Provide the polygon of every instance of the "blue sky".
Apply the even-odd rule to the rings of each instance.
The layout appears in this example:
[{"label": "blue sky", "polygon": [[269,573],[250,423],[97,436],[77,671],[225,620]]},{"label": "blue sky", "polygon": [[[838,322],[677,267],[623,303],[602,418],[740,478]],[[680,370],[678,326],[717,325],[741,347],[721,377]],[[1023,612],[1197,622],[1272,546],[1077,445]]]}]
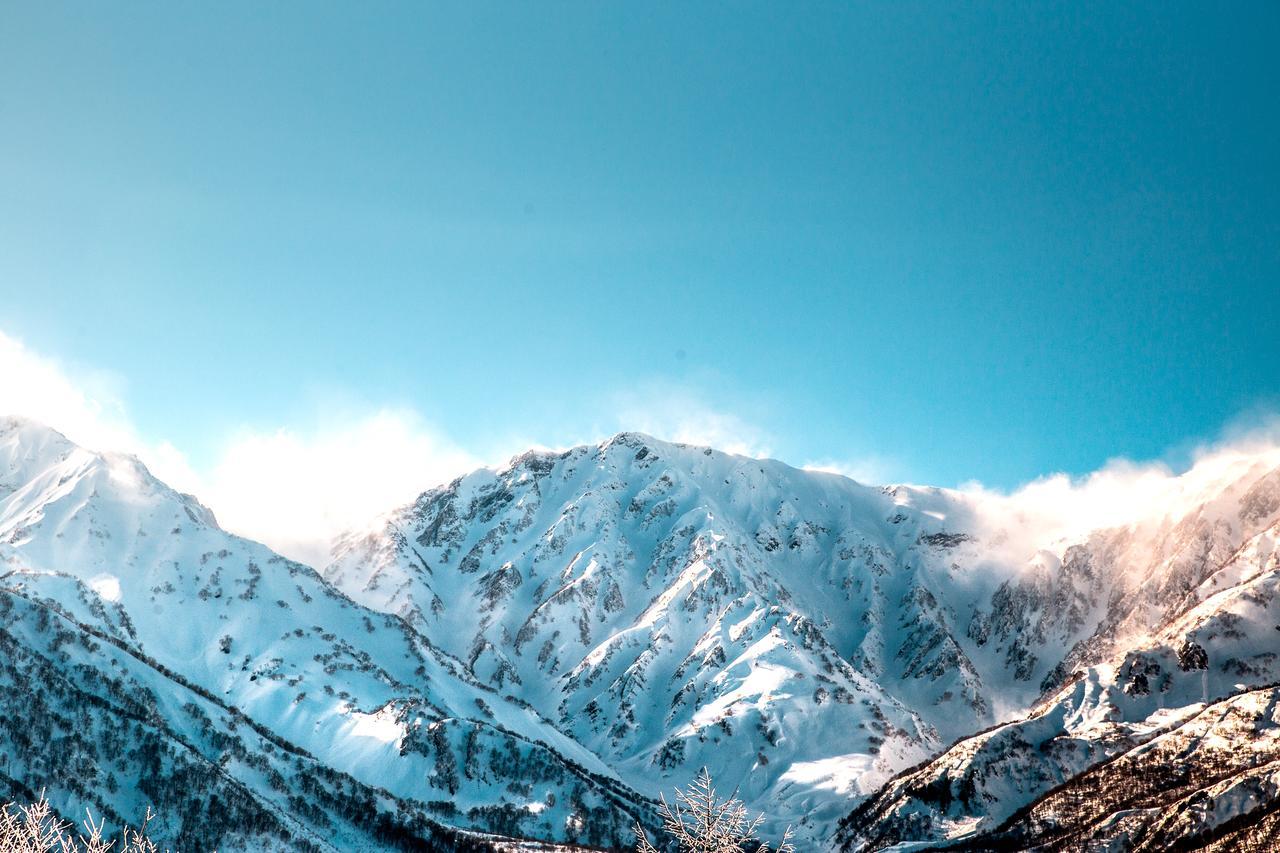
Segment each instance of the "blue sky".
[{"label": "blue sky", "polygon": [[1280,392],[1280,5],[1268,4],[648,3],[280,4],[4,4],[0,19],[0,331],[111,396],[143,439],[178,446],[198,471],[215,467],[233,437],[288,429],[306,437],[392,409],[461,457],[485,459],[525,442],[561,445],[628,427],[747,445],[798,464],[819,460],[887,479],[1011,486],[1050,471],[1088,472],[1111,458],[1173,455],[1274,404]]}]

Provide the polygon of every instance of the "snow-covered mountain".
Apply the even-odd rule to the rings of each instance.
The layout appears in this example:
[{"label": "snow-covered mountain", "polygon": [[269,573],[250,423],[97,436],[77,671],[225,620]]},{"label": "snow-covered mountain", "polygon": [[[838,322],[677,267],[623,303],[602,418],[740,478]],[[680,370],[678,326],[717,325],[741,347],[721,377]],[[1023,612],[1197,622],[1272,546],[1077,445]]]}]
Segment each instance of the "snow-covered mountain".
[{"label": "snow-covered mountain", "polygon": [[46,787],[55,805],[72,817],[88,805],[112,818],[137,821],[149,802],[180,818],[180,826],[161,827],[183,850],[297,849],[480,849],[447,827],[613,844],[625,840],[636,817],[648,820],[650,805],[625,786],[605,763],[527,705],[478,682],[455,660],[399,618],[362,608],[325,583],[315,571],[221,530],[207,508],[159,483],[132,457],[89,453],[44,427],[13,419],[0,421],[0,694],[0,784],[23,796]]},{"label": "snow-covered mountain", "polygon": [[343,540],[324,576],[356,601],[403,618],[467,665],[469,676],[528,701],[637,788],[651,795],[687,781],[703,765],[780,823],[795,822],[819,836],[844,809],[848,797],[869,792],[898,768],[926,757],[944,742],[993,721],[986,680],[1009,681],[1005,665],[988,654],[975,662],[976,643],[964,637],[964,611],[993,594],[995,573],[956,513],[965,510],[944,493],[866,488],[842,477],[797,471],[785,465],[623,434],[599,446],[521,456],[502,471],[478,471],[390,515],[382,529]]},{"label": "snow-covered mountain", "polygon": [[[1010,849],[1041,830],[1065,783],[1134,766],[1262,724],[1280,633],[1270,607],[1280,506],[1280,457],[1273,451],[1220,455],[1198,465],[1120,523],[1066,537],[1042,535],[1012,503],[945,489],[864,486],[845,478],[630,434],[560,453],[534,452],[430,490],[368,529],[342,537],[321,574],[219,529],[208,509],[154,480],[135,459],[90,453],[34,423],[0,421],[0,641],[6,648],[0,704],[0,787],[47,788],[68,813],[88,803],[133,820],[148,801],[180,817],[184,847],[250,848],[372,849],[493,845],[481,832],[610,846],[625,844],[631,822],[652,820],[652,797],[685,783],[703,766],[770,819],[769,832],[794,823],[807,850],[828,846],[846,814],[836,843],[855,850],[917,841],[986,844],[1003,821],[1030,820],[1036,829],[999,828]],[[1261,760],[1237,767],[1240,785],[1266,786]],[[1133,813],[1121,802],[1107,832],[1135,832]],[[1061,837],[1084,837],[1095,824],[1061,825]],[[1210,800],[1243,803],[1239,786]],[[1271,755],[1268,737],[1257,736],[1258,756]],[[1228,777],[1196,779],[1215,792]]]},{"label": "snow-covered mountain", "polygon": [[[401,616],[466,663],[472,677],[523,697],[647,795],[682,784],[704,764],[779,825],[795,823],[808,843],[825,841],[837,814],[901,770],[964,735],[1025,714],[1047,690],[1087,688],[1075,671],[1107,660],[1187,615],[1224,579],[1225,565],[1280,517],[1280,458],[1268,453],[1217,456],[1169,483],[1160,501],[1122,526],[1094,531],[1077,540],[1029,541],[1018,514],[973,494],[909,487],[869,488],[842,478],[625,433],[597,447],[520,457],[504,470],[476,472],[390,515],[381,529],[340,542],[325,576],[362,604]],[[1000,802],[1012,811],[1032,790],[1001,792]],[[1265,648],[1276,632],[1254,628],[1246,635]],[[1100,756],[1112,754],[1102,741],[1089,745]]]}]

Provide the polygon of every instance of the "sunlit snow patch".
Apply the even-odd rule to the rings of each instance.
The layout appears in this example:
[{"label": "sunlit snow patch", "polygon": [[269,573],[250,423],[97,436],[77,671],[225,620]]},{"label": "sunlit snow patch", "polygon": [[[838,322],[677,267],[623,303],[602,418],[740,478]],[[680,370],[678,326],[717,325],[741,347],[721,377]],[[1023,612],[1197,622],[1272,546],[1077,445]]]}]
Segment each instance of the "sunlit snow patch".
[{"label": "sunlit snow patch", "polygon": [[351,734],[358,737],[366,737],[375,739],[384,743],[398,743],[406,734],[405,727],[397,720],[394,708],[390,704],[371,714],[367,714],[356,711],[351,711],[350,715],[352,722]]},{"label": "sunlit snow patch", "polygon": [[783,775],[781,781],[797,783],[821,789],[830,790],[840,795],[867,794],[875,790],[883,774],[873,771],[874,756],[857,753],[853,753],[814,761],[794,763]]},{"label": "sunlit snow patch", "polygon": [[[718,723],[733,711],[734,706],[744,702],[747,707],[766,707],[775,700],[788,698],[790,694],[788,687],[794,683],[794,671],[788,668],[765,663],[758,659],[765,653],[780,645],[784,642],[776,627],[749,648],[742,657],[755,660],[735,663],[735,670],[744,665],[751,666],[745,677],[734,676],[735,685],[696,711],[691,721],[694,730]],[[731,683],[731,677],[722,672],[715,677],[718,684],[727,685]]]},{"label": "sunlit snow patch", "polygon": [[943,835],[948,839],[956,839],[971,835],[977,830],[983,819],[981,816],[971,816],[952,820],[944,821]]},{"label": "sunlit snow patch", "polygon": [[121,590],[118,578],[108,574],[101,574],[91,578],[88,582],[89,587],[104,600],[118,602],[121,597]]}]

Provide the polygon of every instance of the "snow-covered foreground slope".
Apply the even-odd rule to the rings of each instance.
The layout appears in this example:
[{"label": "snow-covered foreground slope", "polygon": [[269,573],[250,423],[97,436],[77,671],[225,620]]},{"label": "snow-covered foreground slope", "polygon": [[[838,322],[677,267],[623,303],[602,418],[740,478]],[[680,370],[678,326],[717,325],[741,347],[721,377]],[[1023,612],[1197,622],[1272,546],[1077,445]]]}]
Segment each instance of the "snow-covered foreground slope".
[{"label": "snow-covered foreground slope", "polygon": [[[1018,845],[1054,821],[1059,838],[1133,838],[1175,796],[1250,815],[1243,791],[1269,802],[1269,686],[1277,673],[1280,612],[1272,612],[1280,499],[1280,456],[1272,451],[1218,455],[1164,484],[1148,505],[1127,508],[1117,523],[1050,536],[1014,500],[921,487],[868,487],[838,476],[628,434],[561,453],[530,453],[434,490],[339,543],[323,575],[221,530],[205,507],[157,482],[132,458],[90,453],[35,424],[0,420],[0,783],[22,794],[44,786],[67,814],[87,804],[135,821],[148,801],[177,816],[184,849],[463,849],[506,844],[491,835],[623,846],[634,819],[652,820],[652,797],[685,784],[703,766],[769,818],[768,834],[796,824],[804,850],[825,847],[852,808],[837,841],[853,850],[923,842]],[[1107,800],[1087,826],[1062,815],[1071,784],[1091,792],[1128,766],[1178,766],[1177,754],[1219,769],[1212,743],[1254,732],[1257,758],[1125,801]],[[1261,831],[1244,818],[1213,832]]]},{"label": "snow-covered foreground slope", "polygon": [[610,768],[535,711],[470,678],[465,668],[395,616],[368,611],[337,592],[312,570],[221,530],[205,507],[158,482],[133,458],[89,453],[43,427],[11,419],[0,423],[0,639],[6,650],[0,670],[0,772],[18,791],[45,788],[65,814],[78,814],[85,804],[136,822],[148,801],[181,820],[171,831],[185,849],[259,849],[268,837],[288,849],[384,849],[406,839],[429,839],[442,850],[447,833],[438,824],[526,836],[614,845],[627,837],[634,817],[648,818],[650,806],[617,780]]},{"label": "snow-covered foreground slope", "polygon": [[[1247,689],[1208,703],[1194,703],[1139,722],[1112,721],[1106,733],[1070,728],[1030,745],[1050,753],[1079,752],[1057,766],[1077,765],[1060,781],[1009,814],[1005,804],[1020,802],[1035,761],[1025,743],[1016,743],[1009,758],[972,777],[973,785],[948,786],[954,780],[933,768],[906,776],[852,814],[840,833],[845,849],[866,850],[894,849],[966,851],[970,853],[1037,850],[1091,851],[1106,850],[1140,851],[1207,850],[1267,853],[1274,850],[1280,821],[1280,688]],[[1015,772],[1019,780],[996,792],[994,773]],[[955,752],[947,758],[953,768],[963,760]],[[995,793],[1004,799],[984,800]]]}]

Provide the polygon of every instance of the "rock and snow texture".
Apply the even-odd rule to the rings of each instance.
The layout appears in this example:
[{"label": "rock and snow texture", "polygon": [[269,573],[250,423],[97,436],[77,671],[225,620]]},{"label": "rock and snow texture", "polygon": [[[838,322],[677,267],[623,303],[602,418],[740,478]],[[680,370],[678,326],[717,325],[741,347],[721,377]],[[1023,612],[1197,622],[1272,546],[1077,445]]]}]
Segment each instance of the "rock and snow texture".
[{"label": "rock and snow texture", "polygon": [[[846,819],[838,841],[847,850],[877,850],[902,845],[964,849],[1164,850],[1175,849],[1271,850],[1280,822],[1280,688],[1280,523],[1280,473],[1271,458],[1241,467],[1178,517],[1096,534],[1068,552],[1090,588],[1105,591],[1105,605],[1091,635],[1074,646],[1045,682],[1048,692],[1028,716],[961,741],[934,760],[893,780]],[[1049,585],[1050,614],[1059,619],[1074,612]]]},{"label": "rock and snow texture", "polygon": [[[651,795],[684,783],[704,764],[779,826],[794,822],[808,843],[826,841],[836,812],[959,737],[1024,715],[1041,699],[1034,720],[988,734],[997,763],[969,811],[953,805],[931,833],[938,839],[979,832],[1053,786],[1195,706],[1271,679],[1279,620],[1247,619],[1230,609],[1228,589],[1252,602],[1261,594],[1239,586],[1251,554],[1259,567],[1280,511],[1280,460],[1274,452],[1218,456],[1170,482],[1161,502],[1117,525],[1060,541],[1027,541],[1016,516],[1001,519],[979,496],[915,487],[874,488],[786,466],[623,434],[597,447],[520,457],[504,470],[476,472],[388,516],[384,529],[341,541],[325,576],[362,604],[403,617],[467,664],[472,676],[527,700],[641,791]],[[1249,648],[1226,649],[1230,628],[1177,628],[1194,617],[1233,626]],[[1021,752],[1054,737],[1062,757],[1014,760]],[[1111,686],[1113,679],[1136,717],[1117,728]],[[1218,673],[1184,669],[1211,645]],[[1163,655],[1126,652],[1158,638],[1170,633]],[[1077,698],[1078,707],[1042,714],[1057,694]],[[972,771],[972,757],[951,758]]]},{"label": "rock and snow texture", "polygon": [[[435,849],[496,849],[497,835],[605,845],[624,845],[633,820],[652,820],[652,797],[687,783],[702,766],[769,818],[769,834],[794,823],[807,850],[826,846],[847,813],[836,843],[854,850],[933,842],[983,847],[994,830],[1015,850],[1026,839],[1106,837],[1115,843],[1256,831],[1272,795],[1269,682],[1279,681],[1275,545],[1280,508],[1280,458],[1264,452],[1221,458],[1170,481],[1167,498],[1113,526],[1045,542],[982,496],[923,487],[866,487],[841,477],[629,434],[562,453],[531,453],[427,492],[368,531],[344,536],[321,574],[221,530],[207,508],[157,482],[134,459],[84,452],[50,430],[20,421],[0,421],[0,788],[47,787],[68,814],[85,805],[134,821],[147,800],[182,816],[173,836],[187,847],[379,850],[427,842]],[[1088,823],[1063,818],[1068,781],[1092,792],[1133,768],[1185,752],[1211,770],[1128,801],[1108,799]],[[1256,757],[1226,765],[1212,744],[1238,741],[1249,731]],[[1190,805],[1157,836],[1141,834],[1179,796]]]}]

